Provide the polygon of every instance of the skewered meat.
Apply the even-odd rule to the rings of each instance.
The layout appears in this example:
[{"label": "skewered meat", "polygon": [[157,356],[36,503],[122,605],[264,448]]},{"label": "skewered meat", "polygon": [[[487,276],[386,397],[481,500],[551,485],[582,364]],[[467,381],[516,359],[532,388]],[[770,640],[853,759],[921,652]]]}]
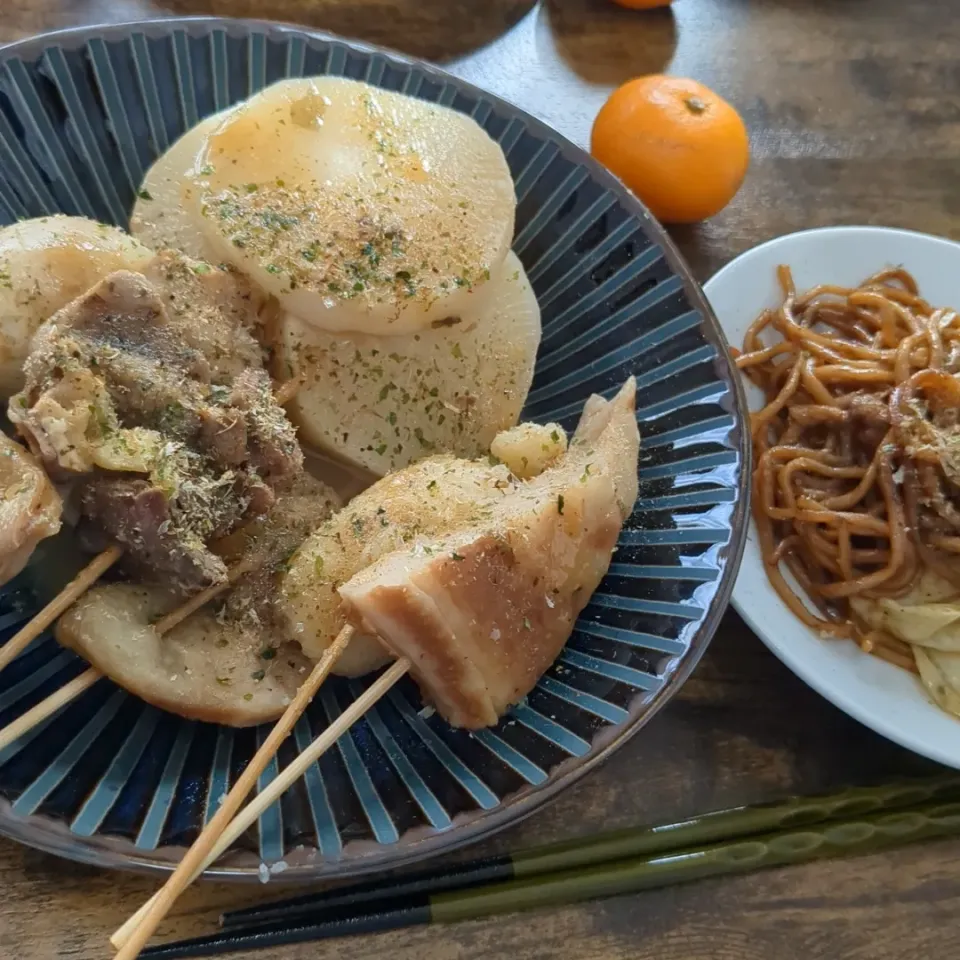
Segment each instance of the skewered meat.
[{"label": "skewered meat", "polygon": [[[504,466],[493,466],[487,461],[467,461],[440,455],[423,461],[382,479],[350,501],[347,507],[314,532],[292,558],[289,571],[283,579],[281,608],[288,621],[291,635],[298,639],[307,655],[318,660],[345,623],[337,588],[357,572],[380,557],[413,541],[418,536],[434,536],[462,524],[475,522],[487,515],[516,483]],[[376,637],[362,632],[356,633],[333,670],[341,675],[359,676],[382,665],[390,658]]]},{"label": "skewered meat", "polygon": [[151,704],[189,718],[241,727],[269,721],[280,715],[302,682],[311,663],[291,640],[276,612],[277,578],[292,550],[339,505],[331,490],[305,474],[291,492],[280,495],[268,517],[238,530],[216,545],[222,558],[231,565],[242,559],[257,565],[223,596],[161,637],[152,625],[179,603],[174,595],[160,587],[126,583],[97,586],[73,606],[57,625],[57,639],[123,687]]},{"label": "skewered meat", "polygon": [[58,532],[61,525],[62,500],[32,454],[0,432],[0,585],[15,577],[25,566],[39,541]]},{"label": "skewered meat", "polygon": [[224,579],[224,563],[206,547],[211,540],[226,535],[243,520],[266,512],[273,500],[273,490],[302,472],[302,456],[293,429],[273,397],[259,346],[249,332],[256,322],[256,309],[249,292],[229,273],[169,252],[160,255],[140,274],[121,271],[110,276],[53,317],[37,331],[25,369],[26,389],[10,401],[10,417],[53,476],[83,476],[81,499],[84,516],[109,537],[129,547],[139,562],[170,578],[181,591],[192,591]]},{"label": "skewered meat", "polygon": [[349,621],[377,636],[397,656],[407,657],[423,694],[453,726],[476,728],[491,725],[530,690],[569,638],[576,619],[607,570],[621,527],[636,502],[638,435],[635,417],[635,382],[631,379],[612,402],[595,396],[589,400],[567,455],[554,467],[525,484],[518,485],[493,508],[490,517],[433,539],[423,538],[364,569],[339,588]]},{"label": "skewered meat", "polygon": [[138,270],[154,256],[152,251],[117,228],[83,218],[58,215],[21,221],[0,229],[0,396],[5,400],[23,386],[22,367],[29,351],[30,340],[37,328],[53,314],[112,272],[122,269]]}]

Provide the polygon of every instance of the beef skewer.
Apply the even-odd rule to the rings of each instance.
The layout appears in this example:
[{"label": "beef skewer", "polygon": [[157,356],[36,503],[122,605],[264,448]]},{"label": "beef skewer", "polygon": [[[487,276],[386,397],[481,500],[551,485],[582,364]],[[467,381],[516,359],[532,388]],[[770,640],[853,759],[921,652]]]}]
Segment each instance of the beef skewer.
[{"label": "beef skewer", "polygon": [[[9,665],[31,642],[39,637],[62,614],[103,576],[123,555],[124,549],[120,544],[112,544],[95,556],[73,580],[6,643],[0,650],[0,671]],[[161,632],[171,628],[195,610],[204,605],[216,593],[201,591],[179,609],[167,616],[180,618],[166,623]],[[277,405],[283,406],[294,397],[302,382],[298,377],[279,383],[274,394]],[[12,440],[7,442],[14,447]]]},{"label": "beef skewer", "polygon": [[377,637],[397,658],[394,664],[226,827],[207,831],[202,849],[191,849],[159,894],[115,933],[110,942],[120,949],[115,960],[134,960],[181,892],[399,680],[410,671],[442,716],[456,726],[478,728],[492,724],[532,688],[569,638],[576,619],[606,573],[622,526],[636,501],[638,437],[635,416],[635,382],[631,379],[611,402],[595,396],[589,400],[569,452],[551,469],[504,495],[496,509],[443,534],[385,554],[338,587],[348,626]]},{"label": "beef skewer", "polygon": [[[73,580],[6,643],[0,650],[0,671],[10,663],[62,615],[67,609],[90,589],[124,554],[124,547],[118,544],[112,544],[95,556]],[[229,584],[215,584],[196,594],[187,603],[167,616],[176,618],[165,624],[161,632],[170,629],[221,591],[215,587],[222,587]],[[288,402],[296,393],[301,381],[295,378],[280,383],[275,392],[276,403],[281,406]]]},{"label": "beef skewer", "polygon": [[169,251],[158,255],[141,273],[115,272],[49,319],[36,333],[24,369],[24,389],[10,400],[9,417],[54,481],[72,481],[81,513],[80,533],[87,539],[118,543],[126,548],[125,564],[145,568],[186,596],[226,579],[226,566],[209,545],[253,517],[267,513],[277,488],[302,473],[303,458],[294,429],[273,396],[259,345],[251,333],[258,319],[249,295],[234,276]]},{"label": "beef skewer", "polygon": [[213,536],[226,534],[248,512],[264,511],[273,498],[272,488],[302,470],[302,454],[281,408],[295,393],[300,381],[286,381],[272,397],[260,349],[251,333],[257,319],[252,295],[235,276],[167,250],[137,273],[115,272],[54,315],[36,331],[24,370],[24,389],[10,400],[9,416],[51,478],[78,481],[84,515],[111,541],[69,585],[0,650],[1,670],[125,554],[165,574],[189,594],[226,580],[226,569],[205,545]]},{"label": "beef skewer", "polygon": [[[56,598],[3,648],[3,667],[7,664],[60,615],[92,586],[103,572],[122,556],[123,550],[114,544],[98,557]],[[51,716],[94,684],[103,674],[95,668],[91,667],[19,717],[0,732],[0,749],[5,748],[38,724]],[[153,628],[160,635],[166,633],[257,566],[259,558],[251,556],[240,561],[231,568],[226,582],[213,585],[200,592],[159,620]],[[280,399],[288,398],[295,392],[297,381],[289,381],[278,387],[277,394]]]},{"label": "beef skewer", "polygon": [[[124,549],[114,543],[91,561],[77,577],[5,645],[0,650],[0,669],[6,666],[61,615],[87,592],[111,566],[123,556]],[[8,746],[73,700],[104,676],[96,667],[91,667],[0,730],[0,751]],[[263,559],[251,554],[231,567],[224,582],[214,584],[197,593],[156,622],[153,629],[160,635],[167,633],[207,603],[227,590],[246,574],[252,572]],[[296,378],[280,383],[275,392],[276,401],[282,405],[295,395],[300,383]]]}]

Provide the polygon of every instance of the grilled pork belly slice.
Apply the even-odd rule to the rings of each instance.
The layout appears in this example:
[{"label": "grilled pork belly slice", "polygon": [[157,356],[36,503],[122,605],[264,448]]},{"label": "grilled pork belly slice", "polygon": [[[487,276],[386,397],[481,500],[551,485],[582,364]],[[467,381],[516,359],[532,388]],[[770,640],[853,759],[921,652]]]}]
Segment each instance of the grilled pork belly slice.
[{"label": "grilled pork belly slice", "polygon": [[[489,515],[494,506],[516,482],[505,467],[492,465],[487,461],[468,461],[449,456],[432,457],[383,478],[350,501],[347,507],[318,528],[295,553],[283,582],[281,607],[292,635],[298,639],[307,655],[318,660],[345,623],[337,588],[359,570],[421,536],[434,536]],[[359,676],[387,663],[391,656],[374,636],[359,631],[337,662],[334,673],[349,676]]]},{"label": "grilled pork belly slice", "polygon": [[635,417],[635,383],[631,378],[612,401],[592,396],[568,451],[557,464],[529,482],[515,486],[496,506],[491,518],[432,539],[424,538],[379,560],[339,587],[348,621],[375,635],[397,656],[406,657],[424,696],[455,727],[478,728],[491,725],[531,690],[568,640],[577,618],[608,569],[621,527],[636,501],[639,438]]}]

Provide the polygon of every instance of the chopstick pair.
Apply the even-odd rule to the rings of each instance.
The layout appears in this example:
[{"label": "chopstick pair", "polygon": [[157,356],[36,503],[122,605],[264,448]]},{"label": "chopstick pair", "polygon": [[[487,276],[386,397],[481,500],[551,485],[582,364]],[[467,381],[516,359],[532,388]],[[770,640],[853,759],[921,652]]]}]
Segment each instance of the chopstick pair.
[{"label": "chopstick pair", "polygon": [[624,894],[712,876],[749,872],[766,867],[872,852],[913,841],[960,834],[960,776],[953,774],[870,787],[851,788],[838,793],[716,811],[684,821],[605,833],[538,847],[506,856],[469,861],[441,871],[421,871],[385,881],[371,881],[224,914],[222,933],[149,948],[142,956],[170,958],[218,955],[240,950],[437,923],[452,922]]}]

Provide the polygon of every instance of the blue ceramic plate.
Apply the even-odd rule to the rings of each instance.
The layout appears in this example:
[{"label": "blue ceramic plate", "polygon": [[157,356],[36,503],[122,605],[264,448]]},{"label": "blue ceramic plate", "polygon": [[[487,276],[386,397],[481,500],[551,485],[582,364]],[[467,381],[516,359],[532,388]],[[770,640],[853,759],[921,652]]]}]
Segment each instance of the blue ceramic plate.
[{"label": "blue ceramic plate", "polygon": [[[217,19],[166,20],[51,33],[0,49],[0,220],[64,212],[124,225],[143,173],[158,154],[198,120],[288,76],[331,74],[359,79],[468,112],[500,143],[509,161],[519,200],[515,244],[543,309],[543,339],[524,418],[573,425],[590,392],[611,393],[629,374],[636,374],[642,447],[639,498],[607,577],[584,612],[566,649],[527,699],[494,728],[474,734],[452,730],[437,716],[425,716],[414,684],[405,681],[351,730],[212,872],[223,877],[256,877],[261,863],[285,862],[285,880],[340,875],[412,861],[489,833],[530,813],[632,736],[674,694],[700,658],[727,603],[744,539],[748,448],[741,420],[744,406],[717,321],[666,234],[631,194],[579,149],[522,111],[441,71],[381,50],[293,27]],[[112,867],[169,868],[196,835],[266,730],[235,730],[191,722],[158,711],[103,680],[48,723],[0,754],[0,832],[67,857]],[[47,636],[0,674],[0,725],[5,725],[84,667]],[[326,685],[278,757],[282,765],[339,713],[364,685],[335,679]],[[41,559],[0,593],[0,628],[6,638],[37,606],[38,585],[49,587],[56,572]]]}]

